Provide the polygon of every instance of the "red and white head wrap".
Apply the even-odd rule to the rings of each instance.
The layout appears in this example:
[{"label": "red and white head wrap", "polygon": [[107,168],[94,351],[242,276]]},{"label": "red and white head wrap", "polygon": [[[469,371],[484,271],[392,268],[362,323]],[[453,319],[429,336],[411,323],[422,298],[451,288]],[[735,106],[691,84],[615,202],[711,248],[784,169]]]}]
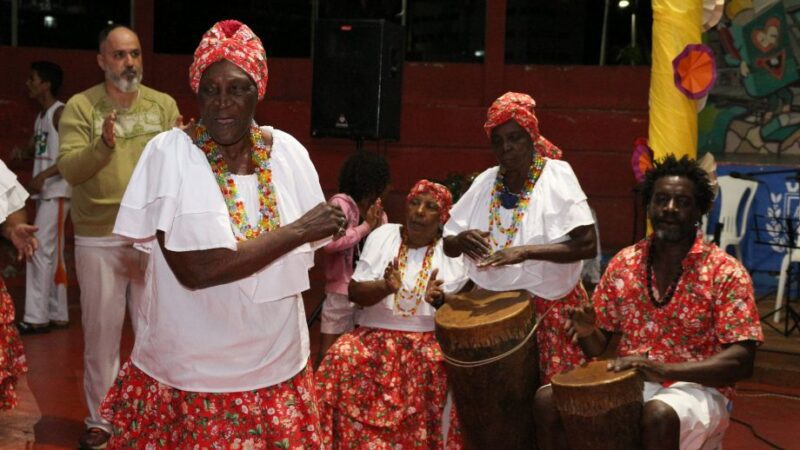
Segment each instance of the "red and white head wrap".
[{"label": "red and white head wrap", "polygon": [[243,70],[256,83],[259,101],[264,97],[268,78],[267,58],[261,41],[247,25],[235,20],[226,20],[215,23],[203,36],[194,54],[194,59],[189,70],[190,85],[193,92],[198,93],[200,80],[203,73],[209,66],[223,59],[230,61]]},{"label": "red and white head wrap", "polygon": [[488,138],[491,138],[491,133],[494,128],[511,120],[515,121],[528,132],[531,137],[535,149],[541,156],[553,159],[561,159],[562,151],[539,133],[538,122],[534,109],[536,105],[535,100],[527,94],[511,92],[507,92],[493,102],[487,113],[487,120],[483,126]]},{"label": "red and white head wrap", "polygon": [[408,205],[413,198],[424,193],[430,194],[436,201],[440,208],[440,221],[442,224],[446,223],[450,216],[449,212],[452,206],[453,202],[452,196],[448,188],[440,184],[423,179],[422,179],[413,186],[406,198],[406,205]]}]

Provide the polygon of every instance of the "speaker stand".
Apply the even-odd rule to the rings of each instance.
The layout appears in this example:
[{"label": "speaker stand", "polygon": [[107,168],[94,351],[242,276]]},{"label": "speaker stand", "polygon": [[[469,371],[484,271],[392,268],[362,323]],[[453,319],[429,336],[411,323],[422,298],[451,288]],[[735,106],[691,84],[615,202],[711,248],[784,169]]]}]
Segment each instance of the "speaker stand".
[{"label": "speaker stand", "polygon": [[359,152],[363,151],[364,147],[364,138],[362,137],[358,137],[355,139],[356,145],[356,151]]}]

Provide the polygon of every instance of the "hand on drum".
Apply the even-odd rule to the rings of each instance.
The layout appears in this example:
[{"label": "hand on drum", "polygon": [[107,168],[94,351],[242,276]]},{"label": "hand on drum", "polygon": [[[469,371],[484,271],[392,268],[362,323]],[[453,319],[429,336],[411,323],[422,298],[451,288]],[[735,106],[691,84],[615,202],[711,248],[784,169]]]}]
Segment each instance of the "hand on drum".
[{"label": "hand on drum", "polygon": [[478,267],[495,267],[520,263],[527,259],[526,252],[522,247],[511,247],[495,252],[478,263]]},{"label": "hand on drum", "polygon": [[665,370],[665,364],[651,360],[646,357],[640,356],[629,356],[627,357],[617,358],[608,362],[608,370],[618,372],[633,368],[637,370],[646,381],[657,382],[666,381]]},{"label": "hand on drum", "polygon": [[445,295],[442,286],[445,281],[437,279],[438,269],[434,269],[429,278],[426,290],[425,301],[430,304],[435,308],[441,307],[444,302]]},{"label": "hand on drum", "polygon": [[461,232],[457,236],[457,241],[461,251],[469,257],[477,261],[482,261],[490,255],[491,251],[491,247],[488,240],[489,234],[488,232],[473,229]]},{"label": "hand on drum", "polygon": [[398,291],[402,286],[402,279],[401,274],[399,268],[399,263],[396,257],[392,262],[388,264],[384,272],[384,279],[386,286],[389,291],[393,293]]},{"label": "hand on drum", "polygon": [[571,307],[567,308],[568,319],[565,323],[565,329],[568,337],[572,343],[577,343],[579,339],[589,336],[595,331],[595,321],[596,315],[592,304],[584,304],[578,307]]}]

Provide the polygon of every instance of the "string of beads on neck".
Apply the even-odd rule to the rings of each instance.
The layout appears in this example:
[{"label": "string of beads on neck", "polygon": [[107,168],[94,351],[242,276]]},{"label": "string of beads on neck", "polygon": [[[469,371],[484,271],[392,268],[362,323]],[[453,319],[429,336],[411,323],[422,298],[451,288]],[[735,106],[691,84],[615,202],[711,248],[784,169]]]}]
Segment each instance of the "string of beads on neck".
[{"label": "string of beads on neck", "polygon": [[653,249],[651,243],[646,260],[646,282],[649,299],[656,308],[660,308],[665,306],[670,303],[677,289],[681,277],[683,273],[683,265],[681,264],[672,282],[666,288],[661,298],[657,299],[655,297],[652,285],[654,276],[653,261]]}]

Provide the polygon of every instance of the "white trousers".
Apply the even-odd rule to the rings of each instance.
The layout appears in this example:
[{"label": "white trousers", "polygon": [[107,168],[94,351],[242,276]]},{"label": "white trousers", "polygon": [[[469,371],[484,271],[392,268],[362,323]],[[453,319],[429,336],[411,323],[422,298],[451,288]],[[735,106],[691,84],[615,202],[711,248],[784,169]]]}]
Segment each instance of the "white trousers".
[{"label": "white trousers", "polygon": [[680,420],[680,450],[711,450],[720,448],[724,436],[729,424],[731,402],[716,389],[689,382],[677,382],[665,388],[660,383],[644,382],[644,401],[659,400],[670,406],[677,414]]},{"label": "white trousers", "polygon": [[26,288],[24,321],[33,324],[47,324],[50,320],[63,321],[68,321],[67,284],[55,284],[55,276],[58,265],[64,263],[64,226],[70,205],[70,198],[54,198],[52,199],[38,199],[34,224],[39,228],[35,235],[39,243],[39,248],[27,262],[26,267]]},{"label": "white trousers", "polygon": [[106,394],[118,374],[120,366],[120,342],[125,315],[126,299],[129,303],[133,328],[136,330],[138,316],[137,312],[144,289],[144,275],[148,258],[147,254],[137,251],[131,246],[85,246],[76,244],[75,249],[76,269],[81,295],[82,324],[84,333],[84,389],[87,406],[90,414],[85,420],[87,428],[98,427],[110,432],[111,428],[109,423],[100,417],[98,409]]}]

